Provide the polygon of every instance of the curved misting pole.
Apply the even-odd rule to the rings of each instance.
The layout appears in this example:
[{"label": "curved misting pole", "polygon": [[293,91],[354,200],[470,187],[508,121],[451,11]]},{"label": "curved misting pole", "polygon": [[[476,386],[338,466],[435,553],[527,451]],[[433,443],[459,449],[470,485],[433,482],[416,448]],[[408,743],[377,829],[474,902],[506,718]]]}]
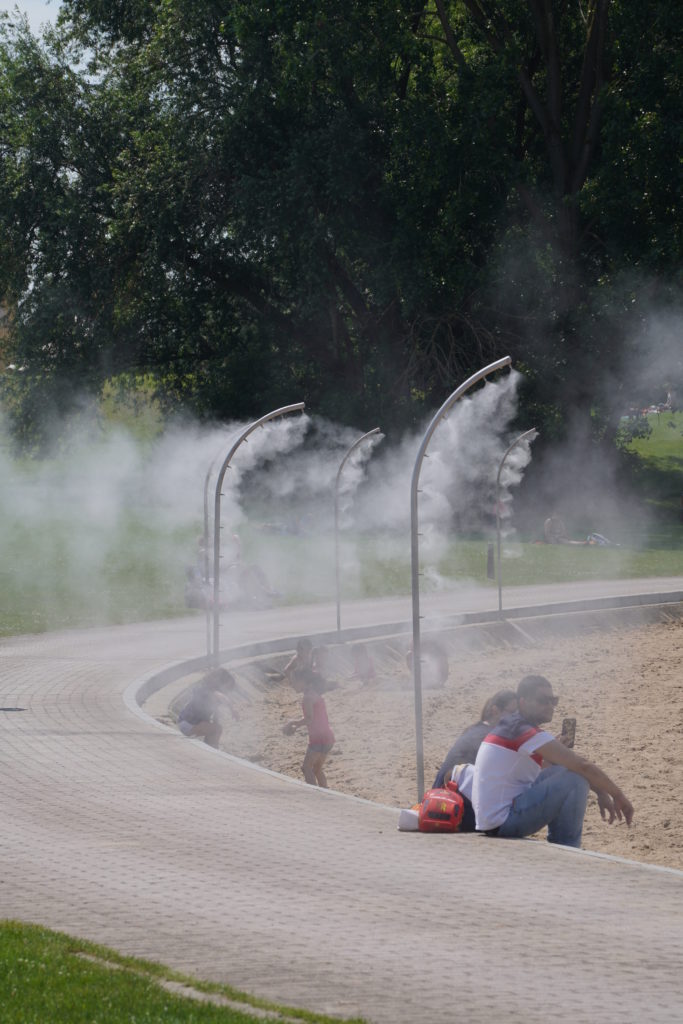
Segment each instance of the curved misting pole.
[{"label": "curved misting pole", "polygon": [[[208,549],[209,539],[209,509],[208,498],[209,484],[212,471],[219,457],[218,454],[212,461],[205,476],[203,497],[204,503],[203,548],[204,546],[203,570],[204,584],[208,589],[209,577],[209,553]],[[211,609],[207,594],[205,601],[206,633],[207,659],[211,654],[211,638],[212,634],[211,623]]]},{"label": "curved misting pole", "polygon": [[[204,549],[203,562],[203,577],[205,585],[208,586],[210,576],[209,571],[209,532],[210,528],[209,517],[209,487],[211,475],[216,464],[222,452],[218,452],[209,465],[205,478],[203,494],[203,545]],[[206,630],[207,658],[211,656],[212,618],[211,607],[208,598],[205,602]]]},{"label": "curved misting pole", "polygon": [[413,628],[413,668],[415,699],[416,750],[418,803],[424,795],[424,763],[422,709],[421,653],[420,634],[418,512],[419,474],[428,444],[438,424],[459,398],[470,388],[484,377],[502,368],[511,364],[511,358],[507,356],[485,367],[470,377],[453,392],[436,413],[428,427],[417,455],[411,482],[411,581]]},{"label": "curved misting pole", "polygon": [[358,438],[348,450],[343,458],[336,475],[335,486],[334,528],[335,538],[335,565],[336,599],[337,631],[339,634],[341,630],[340,603],[340,580],[339,557],[339,486],[341,474],[344,467],[351,454],[366,440],[371,437],[380,433],[380,428],[377,427]]},{"label": "curved misting pole", "polygon": [[497,544],[497,571],[498,593],[498,605],[499,617],[502,618],[502,581],[501,558],[501,532],[500,509],[500,480],[503,467],[506,460],[511,451],[517,446],[527,440],[531,441],[537,436],[537,432],[535,428],[531,428],[518,437],[508,448],[502,457],[497,474],[496,485],[496,522]]},{"label": "curved misting pole", "polygon": [[213,646],[210,652],[218,665],[220,618],[220,508],[221,490],[225,474],[235,453],[239,447],[254,430],[273,419],[295,411],[302,411],[305,407],[305,403],[301,402],[277,409],[265,415],[254,422],[240,434],[224,460],[217,477],[214,505],[214,539],[213,608]]}]

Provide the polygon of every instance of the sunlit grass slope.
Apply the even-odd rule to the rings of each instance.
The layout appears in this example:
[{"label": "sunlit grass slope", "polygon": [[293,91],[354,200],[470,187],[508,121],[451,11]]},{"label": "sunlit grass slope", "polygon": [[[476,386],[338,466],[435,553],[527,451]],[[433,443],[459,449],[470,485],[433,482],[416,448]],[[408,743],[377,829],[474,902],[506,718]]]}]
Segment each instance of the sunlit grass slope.
[{"label": "sunlit grass slope", "polygon": [[[265,1018],[249,1012],[252,1006],[273,1011],[270,1019],[284,1022],[305,1020],[318,1024],[333,1024],[330,1018],[305,1011],[276,1006],[251,997],[226,986],[197,981],[155,963],[123,957],[109,949],[42,928],[13,921],[0,922],[0,1003],[2,1024],[192,1024],[252,1024]],[[192,998],[171,989],[185,985],[193,992]],[[216,1001],[200,1001],[203,993]]]}]

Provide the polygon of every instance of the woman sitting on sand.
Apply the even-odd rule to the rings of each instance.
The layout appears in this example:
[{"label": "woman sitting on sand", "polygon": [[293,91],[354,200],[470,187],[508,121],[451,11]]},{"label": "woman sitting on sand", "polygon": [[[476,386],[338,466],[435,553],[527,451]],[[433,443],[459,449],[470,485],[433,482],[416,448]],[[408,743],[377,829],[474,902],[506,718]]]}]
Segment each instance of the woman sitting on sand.
[{"label": "woman sitting on sand", "polygon": [[457,764],[474,763],[480,745],[484,738],[505,714],[511,713],[517,710],[517,696],[514,690],[501,690],[488,699],[483,708],[479,721],[467,728],[457,739],[448,752],[434,781],[433,788],[443,787]]}]

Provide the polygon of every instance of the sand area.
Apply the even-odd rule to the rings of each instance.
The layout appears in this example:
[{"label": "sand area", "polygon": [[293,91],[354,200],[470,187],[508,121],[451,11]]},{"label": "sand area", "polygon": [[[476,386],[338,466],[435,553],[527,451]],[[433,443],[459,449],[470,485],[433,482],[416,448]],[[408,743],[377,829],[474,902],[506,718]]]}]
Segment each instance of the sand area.
[{"label": "sand area", "polygon": [[[621,786],[636,808],[633,826],[603,824],[591,793],[584,831],[583,848],[683,870],[683,827],[679,795],[683,789],[683,672],[681,668],[683,620],[674,620],[634,627],[618,626],[570,636],[547,637],[541,644],[464,650],[449,658],[449,676],[444,686],[423,691],[425,782],[429,787],[449,746],[464,728],[478,719],[485,700],[499,688],[514,688],[521,677],[530,673],[547,675],[560,699],[551,728],[559,731],[563,716],[577,718],[576,750],[597,763]],[[405,664],[406,639],[375,648],[376,679],[365,683],[354,675],[350,659],[329,658],[328,677],[333,687],[324,695],[336,742],[326,766],[329,787],[399,808],[413,805],[416,799],[414,700],[412,676]],[[283,735],[282,726],[288,719],[300,717],[300,695],[271,674],[278,666],[266,661],[257,671],[236,668],[235,675],[251,685],[253,700],[241,704],[239,723],[227,718],[221,746],[234,754],[299,779],[306,742],[305,728],[292,736]]]}]

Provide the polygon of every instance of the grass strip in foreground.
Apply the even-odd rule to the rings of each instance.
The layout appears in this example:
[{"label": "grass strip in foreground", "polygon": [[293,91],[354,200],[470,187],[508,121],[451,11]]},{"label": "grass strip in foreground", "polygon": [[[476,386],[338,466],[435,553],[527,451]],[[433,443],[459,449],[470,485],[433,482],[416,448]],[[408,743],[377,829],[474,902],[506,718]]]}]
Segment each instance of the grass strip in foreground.
[{"label": "grass strip in foreground", "polygon": [[[338,1019],[268,1003],[223,985],[201,982],[156,963],[123,956],[107,948],[37,926],[14,921],[2,921],[0,925],[0,1002],[3,1024],[163,1024],[253,1024],[257,1021],[280,1021],[284,1023],[340,1024]],[[356,1017],[350,1024],[363,1024]]]}]

